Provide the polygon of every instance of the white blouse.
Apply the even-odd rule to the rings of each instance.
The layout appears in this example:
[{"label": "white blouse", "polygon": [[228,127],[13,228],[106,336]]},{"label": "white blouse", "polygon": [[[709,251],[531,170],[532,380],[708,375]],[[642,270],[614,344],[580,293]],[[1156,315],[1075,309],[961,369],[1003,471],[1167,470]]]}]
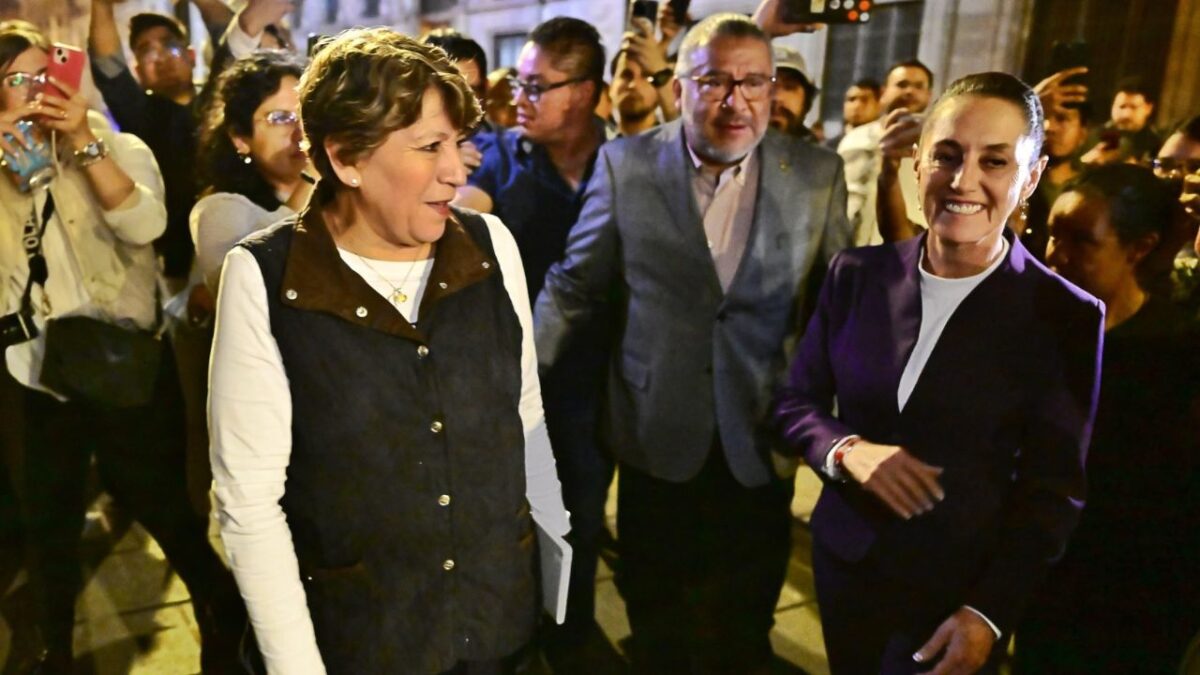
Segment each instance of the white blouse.
[{"label": "white blouse", "polygon": [[[325,670],[317,644],[287,520],[279,502],[284,493],[291,448],[292,411],[287,374],[271,328],[265,286],[258,263],[249,251],[235,246],[226,257],[222,276],[210,373],[209,407],[212,461],[218,520],[230,563],[251,618],[263,657],[271,673],[323,674]],[[522,263],[513,237],[497,217],[484,214],[507,291],[522,328],[522,390],[519,409],[524,428],[527,495],[535,521],[549,532],[563,536],[570,529],[544,419],[529,303]],[[392,288],[381,286],[379,279],[364,275],[364,279],[391,301]],[[360,264],[350,267],[363,276]]]}]

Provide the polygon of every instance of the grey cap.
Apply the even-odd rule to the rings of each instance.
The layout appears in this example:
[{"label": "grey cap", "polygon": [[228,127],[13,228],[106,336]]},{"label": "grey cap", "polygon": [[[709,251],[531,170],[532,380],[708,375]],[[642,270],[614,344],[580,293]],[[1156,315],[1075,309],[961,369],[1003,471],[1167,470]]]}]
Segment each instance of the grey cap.
[{"label": "grey cap", "polygon": [[796,50],[783,45],[775,44],[773,50],[776,71],[783,69],[789,69],[801,75],[810,85],[815,84],[809,74],[805,61],[801,54]]}]

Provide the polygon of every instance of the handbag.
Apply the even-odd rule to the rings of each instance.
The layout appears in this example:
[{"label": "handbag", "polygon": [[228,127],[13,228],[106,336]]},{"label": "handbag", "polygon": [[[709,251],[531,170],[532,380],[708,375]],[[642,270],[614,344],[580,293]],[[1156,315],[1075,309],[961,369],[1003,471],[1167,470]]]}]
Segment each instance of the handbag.
[{"label": "handbag", "polygon": [[145,406],[153,400],[162,359],[163,344],[158,333],[128,328],[85,316],[72,316],[47,320],[45,331],[45,349],[40,377],[40,384],[73,400],[81,400],[104,407],[125,408]]},{"label": "handbag", "polygon": [[[131,329],[85,316],[73,316],[50,319],[46,322],[44,355],[39,380],[42,385],[71,399],[84,401],[105,407],[124,408],[144,406],[152,402],[162,359],[162,312],[156,288],[156,332]],[[54,210],[53,196],[48,191],[39,229],[27,230],[25,234],[26,251],[30,261],[31,276],[22,303],[28,305],[32,284],[44,285],[47,277],[41,251],[41,237]]]}]

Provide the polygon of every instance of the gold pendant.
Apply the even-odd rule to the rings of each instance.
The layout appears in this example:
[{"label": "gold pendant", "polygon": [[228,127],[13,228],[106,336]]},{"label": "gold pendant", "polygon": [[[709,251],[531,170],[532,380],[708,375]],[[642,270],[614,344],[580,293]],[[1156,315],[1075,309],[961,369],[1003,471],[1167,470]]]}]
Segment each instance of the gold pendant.
[{"label": "gold pendant", "polygon": [[398,304],[403,304],[408,300],[408,296],[401,290],[396,290],[393,296],[394,302]]}]

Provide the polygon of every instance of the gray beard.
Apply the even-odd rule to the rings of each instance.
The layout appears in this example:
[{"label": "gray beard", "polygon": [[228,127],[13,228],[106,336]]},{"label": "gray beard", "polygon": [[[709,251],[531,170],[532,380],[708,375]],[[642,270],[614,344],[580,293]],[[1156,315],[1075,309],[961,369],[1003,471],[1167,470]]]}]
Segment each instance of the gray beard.
[{"label": "gray beard", "polygon": [[761,137],[752,145],[743,151],[723,150],[713,147],[701,134],[696,134],[694,139],[689,133],[689,138],[693,150],[697,155],[714,162],[724,164],[734,164],[745,158],[761,142]]}]

